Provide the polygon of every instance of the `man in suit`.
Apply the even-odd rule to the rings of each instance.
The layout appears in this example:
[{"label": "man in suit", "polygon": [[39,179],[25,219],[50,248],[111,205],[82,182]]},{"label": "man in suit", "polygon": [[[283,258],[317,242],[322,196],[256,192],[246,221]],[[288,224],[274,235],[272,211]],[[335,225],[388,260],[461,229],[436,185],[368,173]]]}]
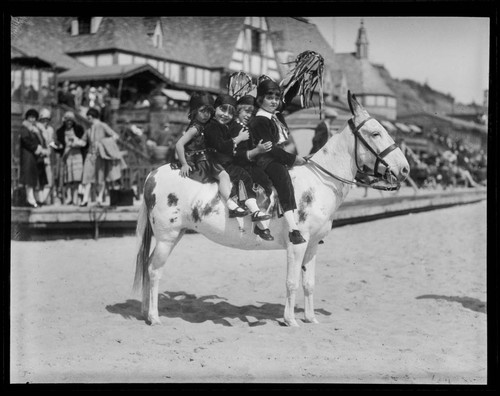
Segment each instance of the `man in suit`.
[{"label": "man in suit", "polygon": [[323,120],[318,124],[315,130],[315,134],[312,140],[312,146],[311,150],[309,154],[313,154],[319,150],[327,141],[332,134],[331,130],[331,126],[333,122],[337,117],[336,113],[331,111],[325,111]]}]

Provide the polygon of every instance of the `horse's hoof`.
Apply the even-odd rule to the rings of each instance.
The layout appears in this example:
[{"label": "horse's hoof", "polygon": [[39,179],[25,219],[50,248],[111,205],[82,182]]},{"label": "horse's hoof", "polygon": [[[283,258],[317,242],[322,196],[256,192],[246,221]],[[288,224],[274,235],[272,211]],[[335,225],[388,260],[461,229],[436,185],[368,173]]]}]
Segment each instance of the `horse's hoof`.
[{"label": "horse's hoof", "polygon": [[291,320],[284,320],[285,325],[288,327],[300,327],[298,323],[295,319]]},{"label": "horse's hoof", "polygon": [[148,321],[150,325],[150,326],[161,325],[161,320],[158,318],[149,318]]},{"label": "horse's hoof", "polygon": [[315,318],[317,317],[314,317],[310,319],[305,319],[303,320],[307,323],[319,324],[320,322]]}]

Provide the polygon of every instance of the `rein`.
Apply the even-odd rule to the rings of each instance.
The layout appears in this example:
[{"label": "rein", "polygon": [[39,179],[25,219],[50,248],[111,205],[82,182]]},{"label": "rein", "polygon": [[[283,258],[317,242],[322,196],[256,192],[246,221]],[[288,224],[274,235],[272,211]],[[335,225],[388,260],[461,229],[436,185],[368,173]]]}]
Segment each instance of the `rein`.
[{"label": "rein", "polygon": [[[400,186],[398,181],[396,185],[384,186],[375,185],[379,180],[384,178],[385,174],[389,172],[389,165],[383,158],[398,147],[396,144],[392,144],[380,153],[377,153],[366,141],[361,135],[359,131],[367,121],[368,121],[374,118],[370,117],[364,120],[356,127],[354,124],[353,118],[349,119],[348,124],[355,137],[355,161],[358,172],[366,176],[372,176],[378,178],[367,184],[362,182],[345,179],[335,175],[314,161],[310,158],[306,158],[307,162],[312,164],[320,170],[330,176],[343,183],[376,189],[386,191],[392,191],[399,190]],[[363,171],[358,164],[357,147],[358,146],[357,142],[358,138],[371,153],[375,155],[376,160],[373,173],[368,173]],[[383,175],[377,170],[381,162],[386,167],[386,171]]]}]

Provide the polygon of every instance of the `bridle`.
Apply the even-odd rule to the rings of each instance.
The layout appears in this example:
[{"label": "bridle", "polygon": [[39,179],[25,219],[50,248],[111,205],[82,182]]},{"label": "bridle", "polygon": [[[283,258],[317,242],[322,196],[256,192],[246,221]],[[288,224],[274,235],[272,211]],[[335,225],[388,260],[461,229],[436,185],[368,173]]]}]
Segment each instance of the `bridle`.
[{"label": "bridle", "polygon": [[[318,164],[310,158],[306,160],[325,173],[334,178],[344,183],[377,189],[387,191],[394,191],[400,189],[400,184],[397,180],[395,185],[388,181],[391,173],[389,164],[384,159],[389,153],[398,148],[398,146],[394,143],[379,153],[368,144],[359,131],[367,121],[373,119],[373,117],[368,117],[356,126],[352,117],[348,120],[348,124],[355,137],[355,161],[358,173],[364,176],[377,178],[368,183],[357,181],[348,180],[335,175]],[[359,165],[357,152],[358,140],[374,155],[376,159],[373,171],[369,173],[364,170],[366,167],[365,165],[363,170]],[[389,185],[382,186],[375,184],[381,180],[380,179],[387,181]],[[386,168],[384,174],[380,173],[378,169],[381,163]]]}]

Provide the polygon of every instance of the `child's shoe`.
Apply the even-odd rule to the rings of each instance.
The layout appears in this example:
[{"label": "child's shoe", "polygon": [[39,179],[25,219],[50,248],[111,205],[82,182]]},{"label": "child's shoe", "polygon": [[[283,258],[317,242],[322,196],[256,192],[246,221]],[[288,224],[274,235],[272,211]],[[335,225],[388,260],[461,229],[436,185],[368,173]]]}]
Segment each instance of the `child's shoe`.
[{"label": "child's shoe", "polygon": [[253,212],[251,216],[252,222],[255,222],[267,220],[271,218],[271,215],[263,213],[259,211]]},{"label": "child's shoe", "polygon": [[234,209],[229,209],[229,218],[242,217],[243,217],[249,214],[248,211],[240,207],[238,207]]},{"label": "child's shoe", "polygon": [[274,238],[271,234],[269,228],[267,228],[263,230],[261,229],[257,226],[255,226],[254,229],[254,233],[260,237],[262,239],[268,241],[273,241],[274,239]]}]

